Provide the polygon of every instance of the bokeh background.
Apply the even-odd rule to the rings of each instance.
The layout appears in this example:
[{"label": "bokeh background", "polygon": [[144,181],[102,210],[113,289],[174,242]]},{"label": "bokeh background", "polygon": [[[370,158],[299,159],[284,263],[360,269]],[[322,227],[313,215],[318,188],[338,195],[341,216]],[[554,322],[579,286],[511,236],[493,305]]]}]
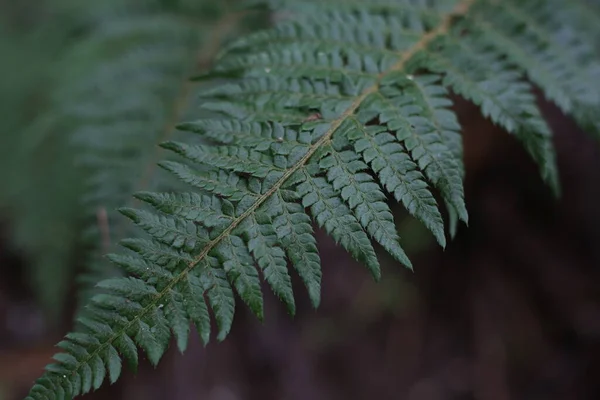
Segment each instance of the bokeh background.
[{"label": "bokeh background", "polygon": [[[540,104],[555,134],[563,192],[560,199],[554,199],[523,150],[513,139],[481,117],[473,105],[456,98],[456,110],[464,127],[467,205],[470,211],[470,227],[462,227],[444,252],[421,226],[398,208],[396,212],[402,243],[413,260],[415,272],[406,271],[381,252],[384,279],[374,284],[368,273],[321,231],[317,232],[323,267],[323,301],[319,310],[312,309],[299,281],[294,282],[299,304],[297,315],[291,319],[269,290],[264,290],[266,322],[260,324],[241,303],[229,339],[203,347],[194,335],[185,356],[172,347],[156,370],[143,361],[137,375],[127,371],[118,383],[87,396],[91,399],[321,400],[356,399],[459,400],[553,400],[600,399],[600,166],[600,146],[540,96]],[[83,104],[92,109],[129,102],[139,109],[156,111],[136,119],[144,145],[153,150],[175,118],[183,118],[194,106],[193,87],[187,105],[173,114],[166,111],[169,99],[180,96],[142,85],[125,85],[132,76],[98,69],[108,58],[116,64],[161,40],[154,38],[141,44],[129,36],[115,46],[93,46],[105,34],[111,35],[137,23],[155,27],[162,18],[172,19],[194,34],[183,32],[181,42],[201,49],[191,70],[181,67],[173,75],[182,76],[209,68],[211,59],[228,39],[265,23],[266,18],[239,14],[236,1],[188,0],[104,0],[98,3],[73,0],[0,0],[0,400],[21,399],[55,352],[54,344],[70,329],[81,298],[81,274],[89,273],[90,252],[104,252],[103,244],[90,245],[89,235],[102,236],[102,225],[91,218],[87,199],[91,168],[81,168],[81,144],[72,139],[89,127],[63,105]],[[136,166],[124,181],[114,181],[119,171],[104,178],[114,194],[104,208],[93,208],[109,214],[110,225],[124,223],[111,213],[150,175],[149,187],[160,187],[160,172],[144,173],[159,155],[147,149],[133,155]],[[132,71],[139,74],[154,71],[143,57]],[[71,83],[89,77],[94,90],[87,92]],[[109,93],[102,103],[95,100],[98,93]],[[89,232],[90,223],[101,232]]]}]

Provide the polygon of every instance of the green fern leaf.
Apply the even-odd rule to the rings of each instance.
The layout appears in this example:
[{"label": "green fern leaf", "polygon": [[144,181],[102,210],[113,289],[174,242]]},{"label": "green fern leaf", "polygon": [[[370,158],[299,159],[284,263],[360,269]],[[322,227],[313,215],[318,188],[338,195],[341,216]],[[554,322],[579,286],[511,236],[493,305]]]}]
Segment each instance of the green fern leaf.
[{"label": "green fern leaf", "polygon": [[[82,220],[86,224],[82,240],[85,247],[91,250],[86,256],[86,273],[77,279],[81,285],[80,302],[87,301],[94,292],[93,287],[101,279],[120,274],[101,256],[104,252],[114,250],[119,240],[133,233],[126,220],[114,211],[121,206],[138,204],[128,197],[135,190],[179,189],[177,182],[164,180],[154,166],[161,155],[156,145],[170,137],[177,122],[186,111],[192,85],[186,79],[198,69],[205,69],[216,53],[218,44],[238,26],[237,16],[222,19],[220,15],[228,5],[201,0],[190,2],[172,2],[107,0],[97,4],[84,6],[73,4],[68,10],[82,26],[76,29],[86,32],[71,42],[61,62],[56,89],[52,93],[52,104],[37,123],[42,125],[47,120],[45,129],[59,132],[71,146],[67,146],[69,157],[73,154],[84,183],[75,196],[79,196],[76,209],[83,210]],[[57,16],[65,17],[60,9]],[[63,179],[73,186],[71,179]]]},{"label": "green fern leaf", "polygon": [[235,301],[233,291],[226,277],[226,273],[224,269],[220,268],[218,260],[214,258],[210,258],[200,266],[202,270],[199,278],[203,288],[207,295],[211,307],[212,307],[219,330],[217,340],[223,340],[230,331],[233,320],[235,309]]},{"label": "green fern leaf", "polygon": [[354,119],[355,127],[348,135],[348,139],[354,142],[355,150],[363,155],[364,162],[369,163],[383,185],[389,193],[393,194],[397,201],[401,202],[411,214],[417,218],[431,230],[441,246],[445,247],[446,242],[442,217],[438,209],[436,201],[429,189],[424,177],[403,146],[395,140],[394,136],[389,133],[386,128],[378,125],[366,126]]},{"label": "green fern leaf", "polygon": [[[599,102],[598,93],[595,88],[587,83],[597,75],[598,62],[592,49],[585,45],[576,26],[567,26],[557,21],[557,17],[571,7],[568,2],[546,1],[533,1],[519,2],[512,0],[504,2],[496,1],[478,2],[471,12],[472,22],[479,29],[485,40],[499,48],[514,62],[526,71],[529,78],[543,89],[547,97],[568,113],[577,107],[586,107]],[[519,32],[526,26],[527,30],[523,35]]]},{"label": "green fern leaf", "polygon": [[460,30],[467,28],[459,24],[451,34],[432,43],[423,53],[423,65],[444,74],[444,84],[450,87],[456,92],[481,107],[482,114],[515,135],[523,144],[532,157],[539,165],[543,177],[555,191],[559,191],[558,173],[555,167],[555,156],[552,148],[551,133],[536,104],[536,99],[531,90],[530,85],[522,80],[521,75],[513,66],[505,61],[502,54],[485,44],[481,44],[471,38],[460,38]]},{"label": "green fern leaf", "polygon": [[232,201],[239,201],[247,196],[256,197],[256,195],[244,188],[245,182],[241,180],[239,176],[223,171],[216,172],[212,171],[196,171],[192,169],[187,165],[172,161],[162,161],[159,165],[166,170],[177,176],[184,182],[195,187],[208,191],[217,195],[228,199]]},{"label": "green fern leaf", "polygon": [[431,120],[427,119],[422,115],[425,110],[424,106],[415,102],[420,94],[415,92],[417,86],[406,82],[411,82],[415,79],[423,79],[422,85],[437,79],[437,77],[429,76],[416,78],[411,75],[392,73],[391,82],[402,80],[409,86],[404,88],[405,92],[393,87],[387,87],[386,94],[382,91],[374,93],[365,99],[365,112],[371,112],[378,110],[383,110],[379,116],[381,123],[385,124],[390,132],[394,133],[399,141],[404,144],[425,175],[442,194],[444,198],[456,211],[462,220],[468,222],[468,217],[464,201],[464,195],[462,185],[462,171],[461,164],[455,157],[440,131]]},{"label": "green fern leaf", "polygon": [[190,320],[196,327],[204,344],[208,343],[210,336],[211,328],[209,311],[203,295],[205,290],[200,280],[193,276],[189,276],[180,282],[176,287],[180,292],[184,299],[183,301],[186,312]]},{"label": "green fern leaf", "polygon": [[310,217],[306,214],[303,207],[298,203],[299,199],[295,192],[282,190],[270,200],[270,206],[266,212],[271,219],[278,241],[292,264],[302,279],[308,291],[312,303],[315,308],[320,304],[320,298],[321,274],[320,261]]},{"label": "green fern leaf", "polygon": [[320,160],[319,167],[326,173],[327,179],[333,186],[334,190],[340,193],[341,197],[351,209],[364,230],[365,230],[393,256],[400,262],[412,268],[411,264],[399,243],[399,238],[396,232],[392,214],[388,206],[385,202],[385,196],[379,186],[367,172],[369,168],[354,150],[342,150],[349,145],[349,130],[354,130],[356,125],[351,122],[345,126],[340,128],[339,135],[334,135],[332,144],[324,149],[330,154]]},{"label": "green fern leaf", "polygon": [[219,254],[223,268],[229,280],[233,285],[240,296],[244,300],[259,319],[263,320],[263,301],[259,277],[251,255],[243,240],[239,237],[231,235],[225,243],[215,248],[215,252]]},{"label": "green fern leaf", "polygon": [[302,205],[310,208],[311,213],[318,224],[326,230],[333,238],[337,242],[350,252],[355,259],[365,264],[377,280],[380,276],[380,266],[373,248],[367,235],[354,215],[329,182],[323,177],[315,176],[319,171],[319,166],[313,165],[308,167],[304,173],[304,182],[297,186],[298,193],[302,198]]},{"label": "green fern leaf", "polygon": [[[273,30],[248,36],[228,46],[211,72],[200,77],[211,82],[210,89],[201,90],[202,107],[219,113],[179,125],[207,140],[202,145],[171,141],[162,146],[182,156],[186,162],[162,162],[162,166],[193,187],[191,192],[165,193],[140,192],[137,197],[155,208],[153,212],[128,208],[121,210],[152,237],[122,241],[131,254],[109,257],[132,277],[103,282],[104,293],[94,298],[81,322],[82,332],[95,340],[65,339],[65,352],[31,390],[31,399],[48,398],[62,390],[68,396],[87,392],[99,384],[101,372],[113,376],[120,369],[106,364],[111,346],[136,363],[135,346],[141,347],[154,365],[163,356],[172,334],[183,351],[189,331],[185,321],[195,323],[204,342],[210,335],[209,306],[218,326],[217,339],[222,340],[230,331],[235,311],[235,292],[261,320],[263,307],[259,272],[293,315],[295,306],[288,260],[302,278],[314,306],[320,304],[320,263],[310,217],[378,279],[382,272],[371,238],[407,267],[411,265],[401,246],[386,197],[393,197],[430,229],[442,246],[445,242],[443,221],[433,189],[448,207],[451,234],[456,232],[459,221],[468,222],[463,185],[464,171],[459,123],[451,108],[450,89],[479,105],[484,115],[518,137],[551,185],[558,186],[551,136],[528,85],[520,79],[524,73],[567,112],[581,106],[586,112],[598,106],[598,85],[581,86],[593,76],[598,55],[590,53],[577,28],[555,18],[551,23],[536,17],[536,0],[500,2],[495,0],[438,0],[425,2],[377,0],[359,1],[276,0],[268,3],[291,11],[294,20],[280,22]],[[553,23],[573,32],[578,45],[567,51],[581,63],[566,66],[561,39],[549,31]],[[532,33],[523,28],[531,18],[534,24]],[[568,5],[564,12],[575,13]]]},{"label": "green fern leaf", "polygon": [[203,196],[196,193],[162,193],[140,192],[135,194],[135,197],[151,205],[159,211],[171,215],[196,223],[200,223],[205,226],[211,228],[225,226],[232,221],[233,216],[227,214],[225,210],[229,209],[231,210],[233,206],[225,200],[221,200],[217,197]]}]

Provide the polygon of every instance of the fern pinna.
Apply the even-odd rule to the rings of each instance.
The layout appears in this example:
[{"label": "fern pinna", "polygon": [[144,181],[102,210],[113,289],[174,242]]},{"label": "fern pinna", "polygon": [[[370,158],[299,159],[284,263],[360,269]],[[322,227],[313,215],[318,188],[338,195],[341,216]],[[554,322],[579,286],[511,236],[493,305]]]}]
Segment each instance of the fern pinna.
[{"label": "fern pinna", "polygon": [[205,343],[210,338],[210,308],[216,321],[219,341],[228,334],[234,315],[236,293],[261,320],[263,316],[261,275],[293,315],[295,308],[288,262],[303,279],[315,308],[320,302],[321,267],[310,217],[379,279],[380,269],[372,239],[406,267],[412,267],[402,248],[387,200],[389,194],[432,231],[440,244],[445,246],[444,224],[434,191],[448,208],[451,232],[459,221],[468,222],[462,183],[464,172],[459,122],[452,109],[449,89],[478,105],[483,114],[515,136],[538,164],[543,178],[558,192],[559,186],[551,133],[538,108],[527,77],[551,100],[596,135],[598,122],[591,117],[600,105],[599,31],[598,2],[590,0],[330,0],[273,0],[268,4],[285,19],[270,30],[249,35],[227,46],[211,73],[201,77],[203,108],[218,112],[219,117],[183,123],[179,129],[198,133],[208,141],[202,146],[170,141],[161,145],[183,157],[160,165],[191,186],[188,193],[136,193],[137,197],[155,210],[125,208],[121,211],[149,234],[149,238],[123,240],[127,253],[108,256],[130,276],[100,282],[103,293],[95,296],[79,321],[79,328],[58,345],[63,349],[29,393],[30,399],[69,398],[99,388],[107,376],[112,383],[120,376],[122,357],[134,368],[138,362],[138,345],[153,364],[158,363],[174,334],[179,350],[185,350],[192,321]]}]

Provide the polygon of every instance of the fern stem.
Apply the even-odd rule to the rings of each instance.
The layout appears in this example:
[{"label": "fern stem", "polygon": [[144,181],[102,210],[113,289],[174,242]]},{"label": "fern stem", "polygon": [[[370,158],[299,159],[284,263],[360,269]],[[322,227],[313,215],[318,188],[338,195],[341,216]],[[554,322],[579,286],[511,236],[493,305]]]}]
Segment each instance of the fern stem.
[{"label": "fern stem", "polygon": [[334,133],[346,119],[351,118],[364,100],[371,94],[377,92],[381,80],[391,73],[402,70],[415,54],[425,48],[433,40],[448,31],[454,19],[467,13],[476,0],[463,0],[457,4],[454,10],[448,13],[442,20],[439,26],[426,34],[410,49],[405,52],[396,64],[377,76],[377,82],[367,89],[336,119],[332,121],[329,128],[319,140],[309,147],[308,151],[296,164],[286,171],[282,177],[265,193],[259,197],[245,212],[235,219],[231,223],[219,236],[207,243],[202,252],[198,255],[167,285],[130,321],[122,328],[114,334],[75,366],[72,371],[73,374],[93,358],[100,354],[103,350],[131,328],[145,315],[156,308],[157,304],[161,303],[167,294],[197,266],[217,245],[231,234],[244,220],[250,216],[268,199],[275,194],[292,175],[306,165],[315,152],[330,141]]}]

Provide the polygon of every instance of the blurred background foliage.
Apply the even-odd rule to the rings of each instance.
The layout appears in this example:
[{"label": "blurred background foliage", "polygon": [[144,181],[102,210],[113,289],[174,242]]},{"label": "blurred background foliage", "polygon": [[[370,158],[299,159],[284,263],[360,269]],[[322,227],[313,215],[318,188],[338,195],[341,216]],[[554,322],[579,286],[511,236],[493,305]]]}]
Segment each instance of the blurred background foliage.
[{"label": "blurred background foliage", "polygon": [[232,1],[153,0],[104,0],[100,2],[85,2],[69,0],[38,0],[33,4],[2,2],[1,17],[2,80],[0,84],[2,117],[0,142],[3,188],[0,199],[11,233],[12,244],[26,255],[29,280],[49,321],[61,320],[74,269],[81,271],[82,295],[101,278],[113,272],[101,256],[128,233],[114,210],[127,204],[134,190],[150,190],[161,184],[160,173],[153,167],[160,158],[156,145],[173,133],[175,124],[182,118],[191,99],[192,90],[187,80],[191,74],[207,68],[222,43],[244,26],[231,18],[234,5]]},{"label": "blurred background foliage", "polygon": [[[397,211],[403,244],[415,262],[415,273],[404,271],[384,255],[385,278],[377,285],[323,234],[318,235],[324,267],[323,305],[316,313],[304,298],[294,321],[272,297],[266,297],[266,322],[261,325],[243,308],[228,341],[205,348],[194,342],[184,358],[172,350],[157,372],[142,368],[135,379],[132,375],[90,398],[235,400],[240,399],[490,399],[600,399],[597,373],[600,369],[600,247],[600,212],[596,203],[600,195],[600,152],[598,146],[553,107],[540,100],[555,132],[564,194],[559,203],[554,201],[522,149],[477,114],[473,106],[459,100],[456,107],[465,130],[466,188],[472,223],[442,252],[419,223]],[[239,12],[237,0],[0,0],[0,400],[21,398],[54,352],[53,344],[70,328],[75,313],[99,278],[116,273],[101,257],[134,229],[115,210],[130,203],[133,191],[171,188],[154,164],[162,157],[156,144],[177,133],[173,127],[195,106],[194,88],[186,78],[209,67],[224,42],[267,23],[264,15]]]}]

